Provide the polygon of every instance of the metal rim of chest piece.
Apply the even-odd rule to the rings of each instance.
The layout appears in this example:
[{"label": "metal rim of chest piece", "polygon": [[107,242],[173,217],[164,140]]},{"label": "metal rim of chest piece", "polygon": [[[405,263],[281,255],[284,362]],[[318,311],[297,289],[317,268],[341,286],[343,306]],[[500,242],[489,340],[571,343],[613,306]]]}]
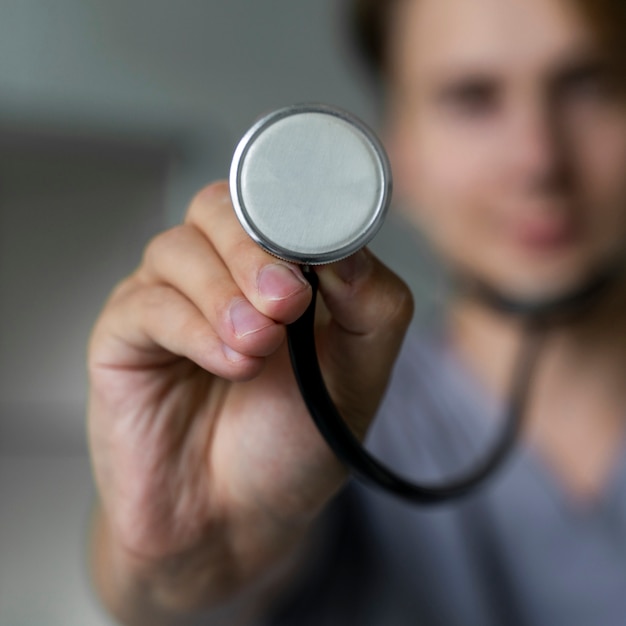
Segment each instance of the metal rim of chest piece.
[{"label": "metal rim of chest piece", "polygon": [[390,166],[384,148],[373,132],[358,118],[338,108],[320,104],[299,104],[279,109],[259,119],[244,135],[235,150],[230,171],[230,191],[236,214],[245,231],[266,251],[286,261],[307,265],[331,263],[351,255],[370,241],[383,223],[391,198],[392,182]]}]

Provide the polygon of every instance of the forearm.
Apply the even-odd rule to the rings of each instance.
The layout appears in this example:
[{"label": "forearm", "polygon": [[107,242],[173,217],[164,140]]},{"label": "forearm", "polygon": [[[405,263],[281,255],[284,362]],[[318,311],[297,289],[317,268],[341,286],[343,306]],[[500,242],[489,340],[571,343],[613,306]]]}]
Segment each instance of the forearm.
[{"label": "forearm", "polygon": [[94,515],[91,540],[92,572],[95,587],[106,609],[122,624],[129,626],[194,626],[199,623],[212,626],[252,624],[264,612],[273,597],[285,591],[295,571],[299,569],[304,559],[306,531],[287,540],[265,567],[237,565],[233,556],[221,541],[210,542],[189,554],[158,561],[147,561],[125,550],[115,538],[102,511],[98,509]]}]

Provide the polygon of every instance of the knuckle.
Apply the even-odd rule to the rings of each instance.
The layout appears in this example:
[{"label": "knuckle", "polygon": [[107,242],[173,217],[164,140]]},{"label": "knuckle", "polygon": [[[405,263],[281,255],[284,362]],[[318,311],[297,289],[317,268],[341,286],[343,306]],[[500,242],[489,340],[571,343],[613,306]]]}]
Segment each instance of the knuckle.
[{"label": "knuckle", "polygon": [[142,265],[150,267],[155,266],[164,249],[167,247],[171,235],[169,230],[160,233],[150,240],[144,249]]},{"label": "knuckle", "polygon": [[408,326],[412,319],[414,312],[415,305],[414,304],[414,299],[410,291],[407,287],[406,289],[402,291],[398,299],[394,316],[396,321],[404,326]]},{"label": "knuckle", "polygon": [[158,268],[162,263],[164,257],[176,250],[184,249],[190,242],[190,230],[188,226],[180,224],[160,233],[153,238],[147,245],[144,251],[142,265],[149,268]]},{"label": "knuckle", "polygon": [[217,181],[206,186],[197,192],[190,204],[185,217],[185,221],[197,224],[205,222],[207,214],[221,208],[225,205],[230,205],[230,195],[227,181]]},{"label": "knuckle", "polygon": [[387,282],[385,297],[380,299],[384,304],[385,309],[381,317],[384,317],[385,322],[404,327],[408,326],[413,316],[414,310],[414,300],[411,291],[403,280],[393,273],[391,279]]}]

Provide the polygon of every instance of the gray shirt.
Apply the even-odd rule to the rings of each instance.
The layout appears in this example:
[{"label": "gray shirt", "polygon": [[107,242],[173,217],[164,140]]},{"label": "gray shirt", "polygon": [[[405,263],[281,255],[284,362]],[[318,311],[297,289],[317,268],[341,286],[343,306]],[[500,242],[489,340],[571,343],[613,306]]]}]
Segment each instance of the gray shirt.
[{"label": "gray shirt", "polygon": [[[626,458],[622,457],[603,495],[592,505],[580,505],[568,495],[534,451],[521,441],[502,469],[477,492],[454,503],[429,508],[414,506],[352,481],[330,507],[319,527],[322,541],[292,596],[276,609],[271,626],[298,625],[400,626],[418,624],[454,626],[624,626],[626,622]],[[409,477],[433,480],[457,471],[471,460],[468,451],[479,455],[496,429],[501,410],[440,338],[420,339],[409,337],[399,358],[386,399],[369,437],[368,447],[391,466]]]}]

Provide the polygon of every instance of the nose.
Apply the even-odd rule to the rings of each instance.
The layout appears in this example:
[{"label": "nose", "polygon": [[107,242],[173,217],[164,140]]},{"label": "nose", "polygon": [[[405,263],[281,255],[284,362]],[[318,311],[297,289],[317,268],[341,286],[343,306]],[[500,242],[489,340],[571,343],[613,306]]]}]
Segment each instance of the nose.
[{"label": "nose", "polygon": [[546,98],[536,96],[519,104],[516,110],[510,112],[510,129],[508,155],[509,173],[516,191],[529,195],[552,195],[565,192],[571,181],[571,167],[569,162],[565,129],[556,107]]}]

